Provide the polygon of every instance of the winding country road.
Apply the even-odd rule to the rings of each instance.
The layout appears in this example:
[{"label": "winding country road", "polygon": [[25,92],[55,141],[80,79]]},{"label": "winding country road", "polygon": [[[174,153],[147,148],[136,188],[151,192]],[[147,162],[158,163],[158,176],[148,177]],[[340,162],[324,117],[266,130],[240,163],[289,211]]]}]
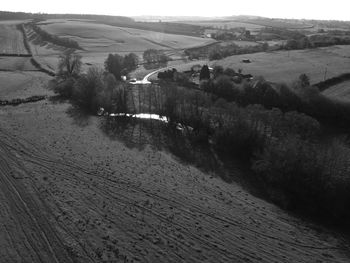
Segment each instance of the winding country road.
[{"label": "winding country road", "polygon": [[151,84],[151,82],[149,80],[150,77],[155,74],[161,71],[167,70],[170,67],[166,67],[164,68],[158,69],[147,74],[147,76],[146,74],[142,80],[136,80],[135,82],[131,82],[129,83],[135,85],[138,84]]}]

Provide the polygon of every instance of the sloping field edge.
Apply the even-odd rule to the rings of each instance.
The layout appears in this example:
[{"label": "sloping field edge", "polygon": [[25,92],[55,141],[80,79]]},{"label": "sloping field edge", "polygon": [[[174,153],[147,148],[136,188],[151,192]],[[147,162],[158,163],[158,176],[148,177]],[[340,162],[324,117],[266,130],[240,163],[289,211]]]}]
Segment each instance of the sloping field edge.
[{"label": "sloping field edge", "polygon": [[49,75],[50,76],[54,77],[56,75],[55,72],[52,71],[45,68],[33,57],[32,57],[30,61],[34,67],[35,67],[40,71]]},{"label": "sloping field edge", "polygon": [[49,70],[43,67],[34,57],[29,44],[28,41],[27,35],[24,29],[24,24],[19,24],[21,25],[17,25],[17,29],[22,32],[24,45],[26,49],[29,54],[24,56],[27,57],[31,57],[30,61],[31,63],[37,70],[47,74],[50,76],[55,76],[55,72]]},{"label": "sloping field edge", "polygon": [[313,85],[314,86],[318,88],[321,92],[324,91],[332,86],[339,84],[345,81],[350,80],[350,73],[346,73],[339,75],[335,77],[328,79],[324,81],[319,82]]}]

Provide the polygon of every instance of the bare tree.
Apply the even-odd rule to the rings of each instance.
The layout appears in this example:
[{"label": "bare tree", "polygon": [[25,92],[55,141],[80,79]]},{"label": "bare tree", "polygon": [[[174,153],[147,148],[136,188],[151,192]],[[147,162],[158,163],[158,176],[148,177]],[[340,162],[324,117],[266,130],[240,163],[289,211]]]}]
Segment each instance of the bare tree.
[{"label": "bare tree", "polygon": [[58,76],[61,78],[66,79],[72,77],[78,77],[81,71],[82,62],[81,61],[81,56],[70,49],[70,50],[67,51],[60,55],[59,59],[58,68]]}]

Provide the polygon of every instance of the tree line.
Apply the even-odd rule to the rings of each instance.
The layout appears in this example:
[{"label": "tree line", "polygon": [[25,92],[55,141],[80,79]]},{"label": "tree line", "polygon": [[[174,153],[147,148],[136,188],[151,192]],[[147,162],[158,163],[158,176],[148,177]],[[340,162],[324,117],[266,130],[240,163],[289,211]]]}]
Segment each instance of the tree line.
[{"label": "tree line", "polygon": [[[122,80],[122,75],[127,74],[136,68],[137,64],[137,56],[132,53],[122,56],[115,54],[109,54],[104,64],[105,71],[95,66],[88,68],[87,72],[82,72],[82,63],[80,55],[70,49],[60,56],[58,66],[58,71],[55,78],[49,83],[52,90],[57,94],[65,98],[69,99],[75,104],[92,113],[96,113],[99,108],[102,107],[109,111],[113,109],[124,113],[127,105],[122,104],[126,101],[125,96],[127,96],[127,83]],[[116,109],[113,108],[116,105]]]},{"label": "tree line", "polygon": [[297,111],[311,116],[321,122],[327,124],[334,125],[338,127],[349,127],[350,123],[350,103],[334,100],[323,95],[317,86],[310,86],[310,81],[307,75],[301,74],[298,80],[291,85],[287,85],[282,83],[271,83],[262,78],[256,78],[252,81],[245,80],[242,76],[245,75],[236,73],[230,69],[225,69],[218,66],[213,69],[214,74],[212,78],[203,79],[200,84],[200,88],[204,91],[215,95],[226,100],[235,102],[242,106],[246,106],[250,104],[260,104],[269,109],[278,108],[284,112],[293,111]]},{"label": "tree line", "polygon": [[[338,45],[350,45],[350,33],[346,31],[340,32],[335,30],[322,33],[318,33],[308,36],[301,32],[293,30],[266,27],[260,30],[260,31],[257,35],[246,37],[239,37],[231,31],[224,31],[215,35],[214,38],[221,41],[234,40],[260,41],[264,41],[256,45],[252,44],[251,46],[239,46],[235,43],[231,43],[223,45],[219,43],[211,46],[205,47],[192,48],[185,50],[185,54],[191,59],[209,58],[211,60],[217,60],[234,55],[255,53],[260,52],[265,52],[271,50],[275,51],[278,50],[293,50],[306,49]],[[269,47],[268,40],[286,40],[272,47]]]},{"label": "tree line", "polygon": [[342,223],[348,226],[350,215],[348,208],[350,204],[350,182],[348,162],[350,151],[345,141],[335,140],[326,143],[322,138],[324,134],[320,122],[314,118],[303,113],[293,110],[283,111],[277,108],[270,109],[258,104],[239,105],[235,102],[229,102],[224,99],[202,91],[184,88],[175,83],[161,82],[149,87],[135,87],[131,96],[141,108],[128,108],[132,112],[147,112],[167,116],[170,125],[182,124],[187,135],[198,143],[206,143],[210,140],[216,151],[227,154],[233,158],[239,158],[247,164],[256,176],[256,184],[265,189],[267,193],[273,200],[286,208],[293,209]]},{"label": "tree line", "polygon": [[[261,80],[253,85],[242,82],[246,95],[233,95],[238,93],[227,76],[232,70],[215,69],[213,84],[216,88],[206,92],[181,87],[178,83],[165,81],[145,87],[141,85],[131,85],[117,80],[113,73],[92,67],[82,74],[80,56],[74,53],[66,53],[60,60],[58,74],[51,84],[55,92],[68,98],[77,105],[86,109],[95,114],[101,106],[108,112],[123,113],[152,113],[167,117],[170,125],[182,124],[185,134],[198,143],[206,143],[210,140],[216,151],[224,153],[232,158],[241,158],[256,176],[256,183],[265,190],[274,201],[288,208],[300,210],[348,225],[350,217],[350,182],[348,162],[350,151],[345,142],[338,140],[327,142],[322,141],[323,131],[320,122],[311,116],[296,110],[292,90],[286,90],[279,94],[272,91],[265,81]],[[308,76],[301,76],[297,87],[305,90],[304,94],[308,94]],[[285,100],[279,109],[265,102],[274,97],[273,103],[279,100]],[[203,70],[203,85],[209,85],[206,70]],[[324,102],[311,106],[320,109]],[[222,92],[220,96],[213,91]],[[241,97],[242,101],[237,100]]]},{"label": "tree line", "polygon": [[27,23],[26,26],[30,27],[33,31],[39,35],[42,41],[46,41],[52,43],[56,45],[62,46],[68,48],[78,49],[82,50],[82,48],[78,43],[78,42],[69,38],[65,38],[59,37],[55,35],[51,34],[44,30],[39,26],[33,22],[29,23]]}]

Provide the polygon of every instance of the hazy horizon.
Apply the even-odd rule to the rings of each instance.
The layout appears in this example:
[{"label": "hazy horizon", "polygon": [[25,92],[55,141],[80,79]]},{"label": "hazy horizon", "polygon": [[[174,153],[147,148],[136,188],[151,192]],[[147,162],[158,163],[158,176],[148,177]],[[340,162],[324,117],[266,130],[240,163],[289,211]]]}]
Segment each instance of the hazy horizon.
[{"label": "hazy horizon", "polygon": [[308,1],[296,0],[290,4],[276,0],[267,0],[263,2],[256,0],[250,0],[243,3],[226,0],[221,0],[215,1],[215,4],[202,1],[191,1],[179,0],[175,2],[167,2],[155,0],[144,1],[138,0],[130,0],[126,2],[118,3],[111,0],[101,0],[96,3],[89,3],[79,0],[72,2],[73,1],[62,0],[58,2],[50,2],[42,0],[36,0],[28,2],[20,3],[17,1],[6,2],[2,4],[1,10],[5,11],[20,12],[43,13],[70,14],[85,14],[108,15],[136,17],[139,16],[179,16],[202,17],[217,17],[242,15],[267,17],[272,18],[305,19],[334,20],[349,20],[349,15],[347,11],[347,2],[344,0],[335,0],[330,4],[325,4],[314,0]]}]

